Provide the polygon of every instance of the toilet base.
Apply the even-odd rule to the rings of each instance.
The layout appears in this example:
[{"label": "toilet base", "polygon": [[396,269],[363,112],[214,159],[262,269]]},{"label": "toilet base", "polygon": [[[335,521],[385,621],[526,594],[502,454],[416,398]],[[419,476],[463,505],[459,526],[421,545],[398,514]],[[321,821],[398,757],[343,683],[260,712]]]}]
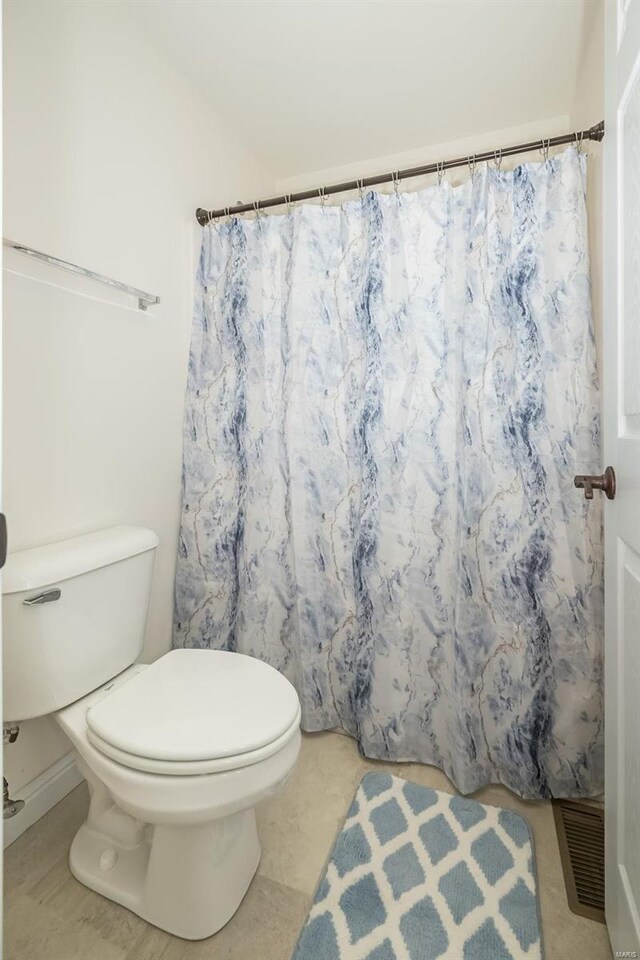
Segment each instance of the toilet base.
[{"label": "toilet base", "polygon": [[81,883],[129,909],[150,923],[178,937],[197,940],[211,936],[229,921],[238,908],[256,871],[261,856],[253,807],[209,822],[184,826],[144,825],[120,811],[118,829],[112,829],[114,809],[112,806],[102,831],[99,817],[91,816],[74,837],[70,853],[70,870]]}]

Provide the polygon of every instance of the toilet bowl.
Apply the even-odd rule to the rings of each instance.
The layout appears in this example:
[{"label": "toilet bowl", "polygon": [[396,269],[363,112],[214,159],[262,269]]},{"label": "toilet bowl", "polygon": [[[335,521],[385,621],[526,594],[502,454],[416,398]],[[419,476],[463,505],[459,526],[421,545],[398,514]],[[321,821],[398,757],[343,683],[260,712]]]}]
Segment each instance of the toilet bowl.
[{"label": "toilet bowl", "polygon": [[176,649],[149,666],[134,666],[103,687],[56,713],[56,719],[76,748],[91,791],[90,814],[72,843],[69,866],[78,880],[158,926],[188,940],[205,938],[219,930],[235,913],[259,864],[260,850],[255,821],[254,805],[283,787],[294,766],[300,749],[300,710],[295,691],[284,677],[263,662],[233,652]]},{"label": "toilet bowl", "polygon": [[[145,615],[151,564],[144,560],[158,541],[141,535],[139,528],[117,528],[97,534],[89,544],[78,544],[84,537],[60,545],[59,556],[48,546],[46,557],[15,554],[5,579],[5,689],[12,720],[52,713],[77,750],[78,764],[90,785],[90,813],[71,844],[70,868],[79,881],[159,927],[186,940],[210,937],[234,915],[257,869],[260,853],[255,816],[256,803],[280,790],[293,770],[300,748],[300,705],[295,690],[285,677],[261,660],[234,652],[192,649],[171,651],[150,665],[134,664],[131,653],[141,647],[139,603],[122,597],[129,628],[127,644],[120,635],[111,642],[111,606],[118,603],[117,585],[143,593]],[[61,649],[67,656],[77,639],[79,661],[60,662]],[[108,567],[108,576],[84,591],[82,581],[94,579]],[[98,610],[80,609],[85,593]],[[131,664],[114,673],[114,665],[122,666],[123,655]]]}]

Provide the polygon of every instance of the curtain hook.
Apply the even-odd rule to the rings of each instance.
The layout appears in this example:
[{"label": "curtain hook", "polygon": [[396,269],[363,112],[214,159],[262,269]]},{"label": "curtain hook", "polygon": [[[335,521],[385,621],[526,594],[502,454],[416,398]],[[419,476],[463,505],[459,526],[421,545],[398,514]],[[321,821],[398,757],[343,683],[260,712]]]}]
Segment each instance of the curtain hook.
[{"label": "curtain hook", "polygon": [[399,171],[394,171],[391,175],[393,183],[393,186],[396,197],[399,199],[399,194],[400,182]]},{"label": "curtain hook", "polygon": [[583,132],[582,131],[575,133],[575,141],[576,149],[579,154],[583,153],[582,146],[583,136]]},{"label": "curtain hook", "polygon": [[444,161],[438,161],[436,164],[436,169],[438,181],[438,187],[442,184],[443,179],[445,170]]},{"label": "curtain hook", "polygon": [[287,209],[287,214],[291,214],[296,204],[291,200],[291,194],[285,194],[285,202]]},{"label": "curtain hook", "polygon": [[540,151],[543,156],[544,162],[547,163],[549,159],[550,138],[544,139],[544,137],[541,141],[541,146]]},{"label": "curtain hook", "polygon": [[470,178],[473,183],[475,178],[476,158],[475,154],[468,157],[468,163],[470,174]]},{"label": "curtain hook", "polygon": [[356,181],[360,200],[364,200],[365,193],[364,190],[364,179],[362,178]]},{"label": "curtain hook", "polygon": [[261,216],[262,216],[259,205],[259,201],[254,201],[253,203],[254,213],[255,211],[256,220],[260,220]]},{"label": "curtain hook", "polygon": [[322,187],[318,189],[318,192],[320,199],[322,209],[325,210],[326,200],[325,188],[323,187]]},{"label": "curtain hook", "polygon": [[494,161],[497,172],[501,172],[502,156],[502,149],[495,149],[494,152]]}]

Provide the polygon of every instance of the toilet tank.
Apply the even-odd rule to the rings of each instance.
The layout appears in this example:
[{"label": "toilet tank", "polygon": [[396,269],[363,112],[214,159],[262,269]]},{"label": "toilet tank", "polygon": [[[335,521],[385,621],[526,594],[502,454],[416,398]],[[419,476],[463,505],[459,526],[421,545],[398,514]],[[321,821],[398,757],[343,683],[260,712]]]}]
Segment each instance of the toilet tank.
[{"label": "toilet tank", "polygon": [[10,554],[3,572],[3,668],[4,720],[17,721],[49,714],[84,696],[133,664],[142,651],[157,536],[151,530],[130,526],[117,526],[67,540]]}]

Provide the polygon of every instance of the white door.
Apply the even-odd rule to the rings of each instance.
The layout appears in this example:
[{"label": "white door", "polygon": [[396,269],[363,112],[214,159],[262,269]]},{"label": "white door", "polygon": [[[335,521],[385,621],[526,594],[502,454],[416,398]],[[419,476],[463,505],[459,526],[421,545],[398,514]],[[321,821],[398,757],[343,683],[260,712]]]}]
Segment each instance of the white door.
[{"label": "white door", "polygon": [[640,957],[640,276],[640,0],[605,0],[606,20],[604,178],[604,451],[605,461],[613,465],[617,475],[617,497],[605,506],[605,675],[606,770],[605,779],[606,828],[606,915],[614,954]]}]

